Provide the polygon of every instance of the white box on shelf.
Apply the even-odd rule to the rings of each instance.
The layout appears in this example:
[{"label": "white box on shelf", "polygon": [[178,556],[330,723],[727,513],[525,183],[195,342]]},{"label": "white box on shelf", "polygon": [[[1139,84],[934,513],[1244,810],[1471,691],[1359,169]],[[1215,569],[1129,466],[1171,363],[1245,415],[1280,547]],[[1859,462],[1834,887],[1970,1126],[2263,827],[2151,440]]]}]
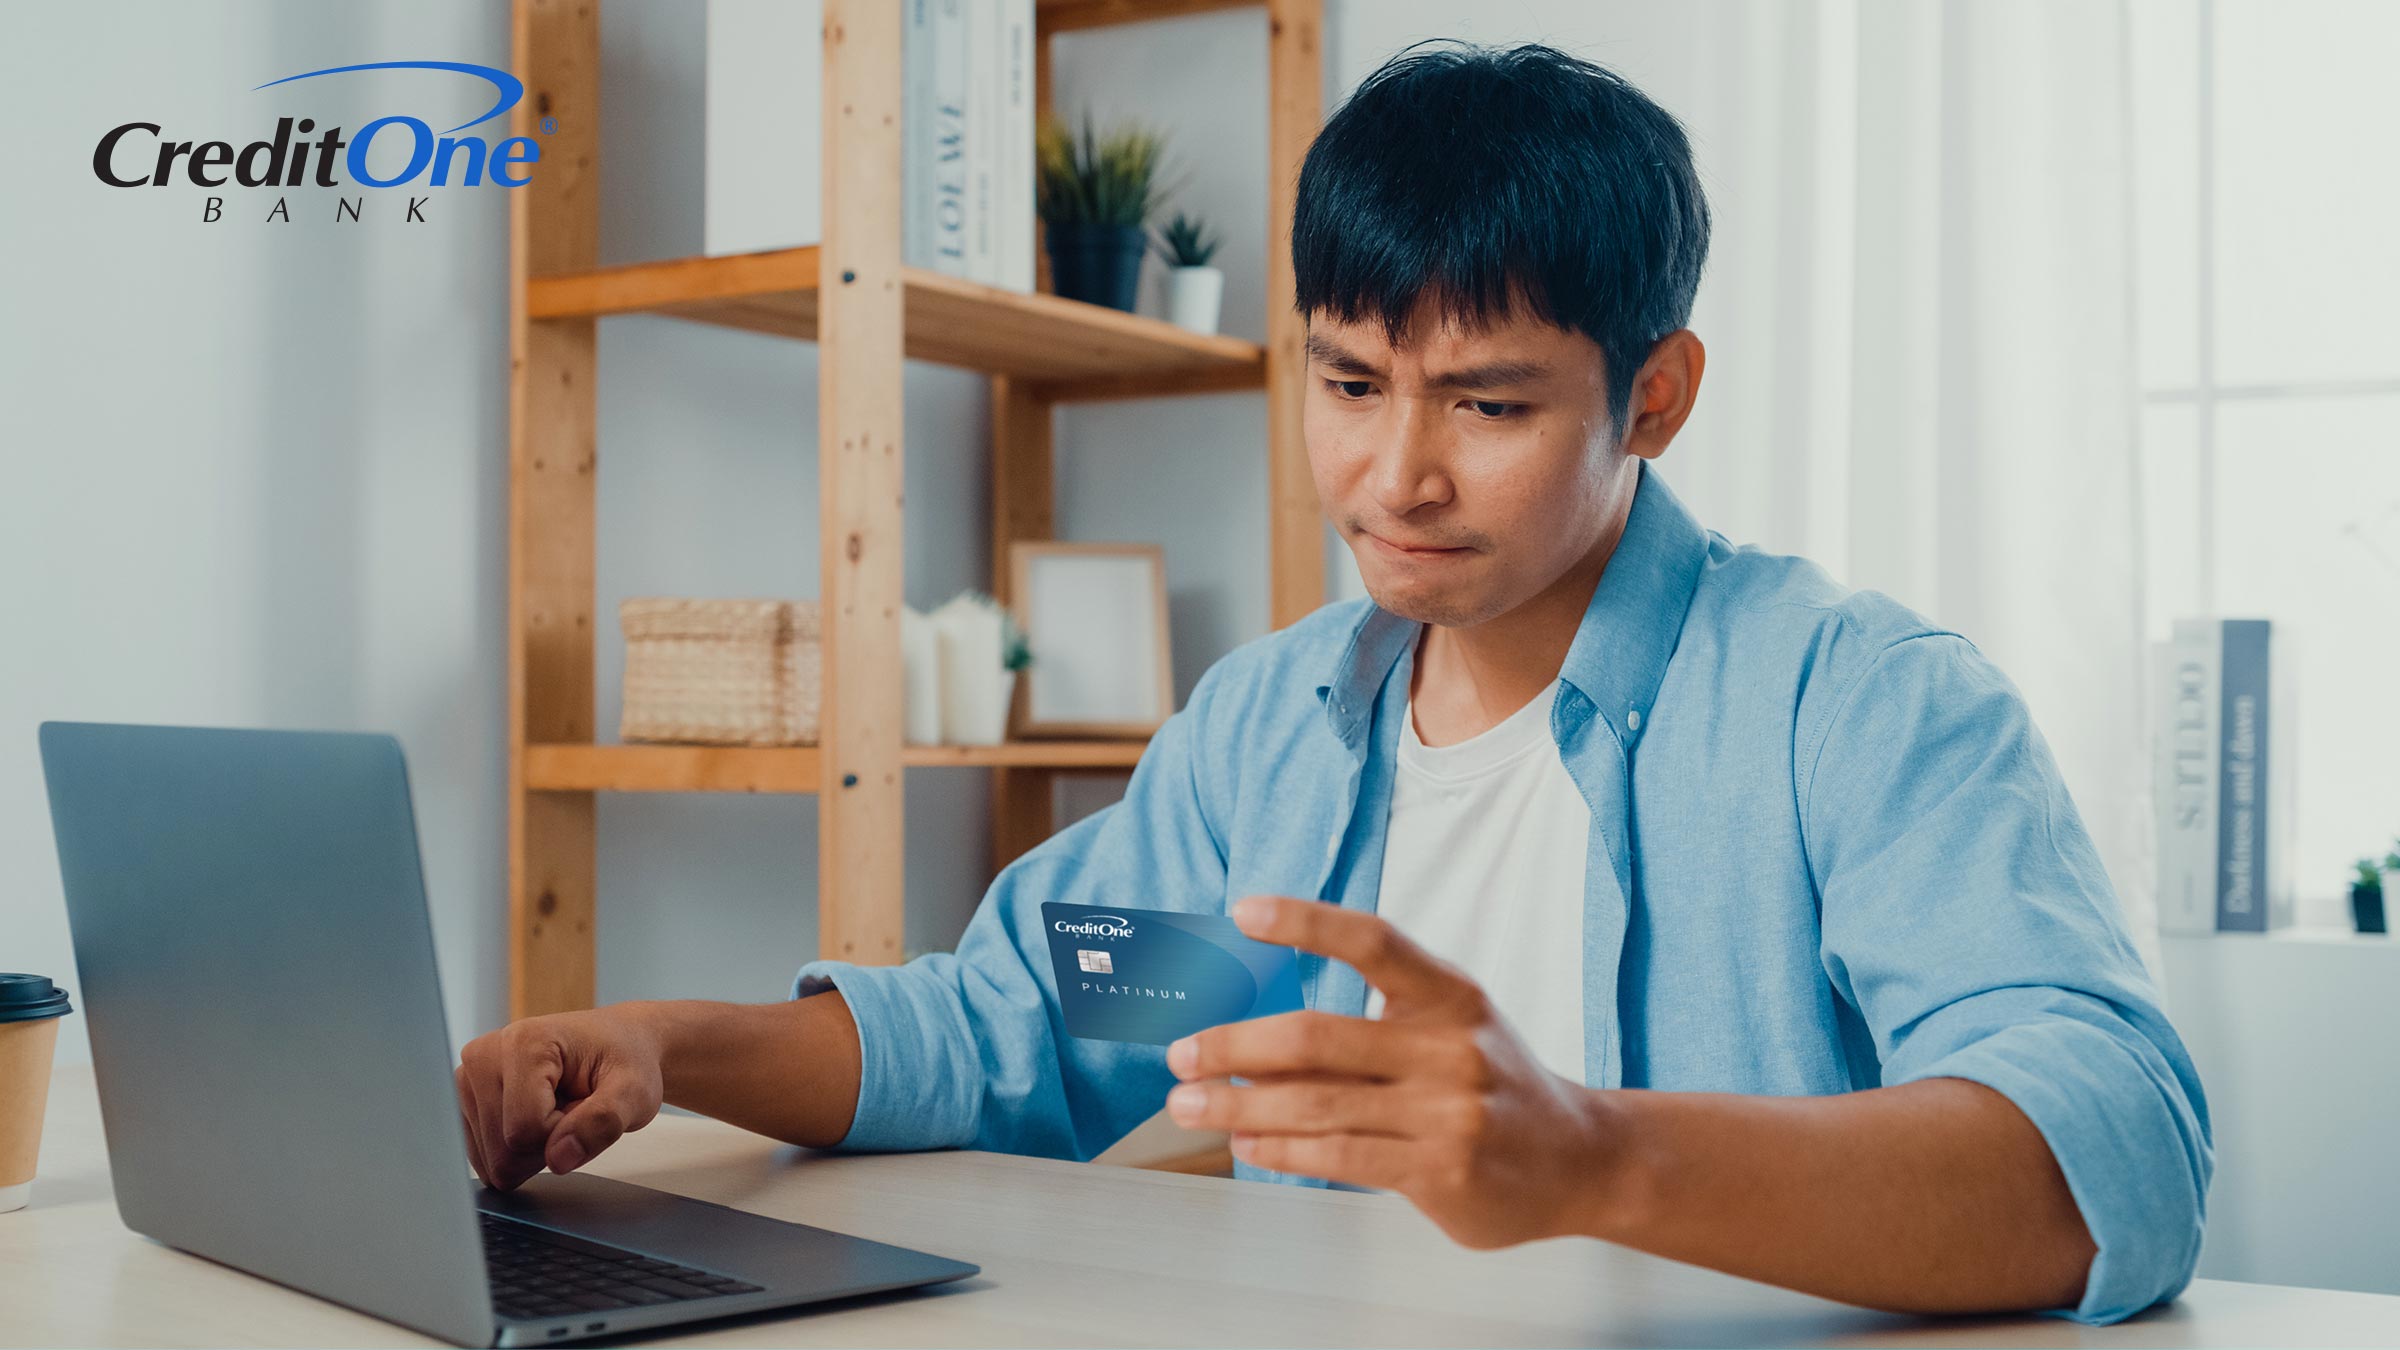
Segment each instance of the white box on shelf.
[{"label": "white box on shelf", "polygon": [[709,0],[705,25],[703,248],[711,256],[818,244],[822,239],[821,190],[822,0]]}]

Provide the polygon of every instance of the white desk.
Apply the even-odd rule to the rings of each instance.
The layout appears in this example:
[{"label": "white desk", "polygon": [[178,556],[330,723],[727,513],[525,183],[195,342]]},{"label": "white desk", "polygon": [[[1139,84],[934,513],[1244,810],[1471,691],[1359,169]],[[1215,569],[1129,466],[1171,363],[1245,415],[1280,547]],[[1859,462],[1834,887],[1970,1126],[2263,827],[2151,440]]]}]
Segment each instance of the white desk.
[{"label": "white desk", "polygon": [[[665,1115],[591,1164],[601,1174],[978,1263],[981,1276],[898,1298],[686,1330],[659,1343],[727,1345],[1615,1345],[1870,1344],[2162,1346],[2400,1344],[2400,1297],[2199,1280],[2175,1305],[2097,1330],[2050,1318],[1919,1319],[1858,1310],[1592,1241],[1572,1238],[1490,1253],[1461,1250],[1397,1196],[1326,1191],[969,1152],[866,1156],[816,1155],[706,1120]],[[30,1209],[0,1216],[0,1345],[433,1345],[419,1335],[162,1246],[125,1230],[114,1209],[90,1070],[59,1071]]]}]

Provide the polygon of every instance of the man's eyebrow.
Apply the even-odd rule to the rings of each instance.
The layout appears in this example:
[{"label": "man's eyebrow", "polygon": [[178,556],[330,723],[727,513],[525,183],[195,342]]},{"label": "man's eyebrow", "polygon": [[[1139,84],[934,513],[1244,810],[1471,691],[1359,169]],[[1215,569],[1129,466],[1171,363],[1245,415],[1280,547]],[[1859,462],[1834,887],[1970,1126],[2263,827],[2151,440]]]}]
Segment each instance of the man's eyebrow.
[{"label": "man's eyebrow", "polygon": [[1308,360],[1342,372],[1379,376],[1383,373],[1361,358],[1351,353],[1322,333],[1310,332],[1305,339],[1305,353]]},{"label": "man's eyebrow", "polygon": [[[1432,376],[1428,381],[1430,387],[1440,389],[1493,388],[1532,382],[1547,377],[1550,368],[1538,362],[1513,360],[1498,360]],[[1305,341],[1306,354],[1309,360],[1341,373],[1381,377],[1384,372],[1322,334],[1310,332]]]},{"label": "man's eyebrow", "polygon": [[1438,389],[1469,389],[1506,387],[1538,381],[1549,374],[1549,367],[1537,362],[1509,360],[1499,360],[1433,376],[1427,381],[1430,387]]}]

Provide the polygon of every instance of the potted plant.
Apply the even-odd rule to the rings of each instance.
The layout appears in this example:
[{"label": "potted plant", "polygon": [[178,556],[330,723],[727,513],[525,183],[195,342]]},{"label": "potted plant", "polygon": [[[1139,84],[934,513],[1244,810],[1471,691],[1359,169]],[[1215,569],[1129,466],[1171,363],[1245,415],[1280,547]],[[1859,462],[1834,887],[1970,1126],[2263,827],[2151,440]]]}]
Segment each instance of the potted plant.
[{"label": "potted plant", "polygon": [[2349,890],[2349,898],[2355,930],[2362,934],[2383,933],[2387,931],[2382,875],[2377,858],[2359,859]]},{"label": "potted plant", "polygon": [[1209,263],[1220,242],[1209,234],[1204,223],[1179,212],[1159,235],[1158,248],[1168,267],[1168,307],[1170,322],[1193,332],[1213,334],[1218,331],[1223,291],[1223,272]]},{"label": "potted plant", "polygon": [[2380,858],[2368,857],[2359,859],[2355,866],[2355,875],[2350,887],[2350,897],[2355,929],[2361,933],[2384,933],[2390,931],[2391,915],[2390,903],[2400,897],[2400,837],[2395,837],[2393,848]]},{"label": "potted plant", "polygon": [[1131,124],[1102,136],[1096,133],[1087,110],[1080,138],[1050,119],[1040,127],[1037,150],[1037,210],[1044,227],[1054,293],[1131,312],[1135,308],[1141,259],[1146,247],[1146,224],[1157,197],[1156,175],[1163,143],[1156,134]]}]

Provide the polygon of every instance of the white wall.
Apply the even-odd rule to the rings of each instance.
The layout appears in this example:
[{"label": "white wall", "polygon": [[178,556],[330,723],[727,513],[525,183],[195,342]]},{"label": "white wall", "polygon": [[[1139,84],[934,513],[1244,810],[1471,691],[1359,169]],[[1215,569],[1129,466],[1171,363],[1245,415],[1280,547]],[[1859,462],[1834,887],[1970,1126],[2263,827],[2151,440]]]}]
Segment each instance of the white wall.
[{"label": "white wall", "polygon": [[[260,190],[227,190],[227,219],[201,224],[199,187],[115,189],[97,183],[89,163],[100,133],[127,120],[153,120],[190,138],[265,136],[277,112],[320,113],[348,127],[403,103],[468,119],[481,92],[455,75],[355,75],[252,94],[251,85],[315,68],[406,55],[506,64],[506,8],[465,2],[369,8],[296,3],[9,6],[0,22],[0,175],[0,507],[0,966],[75,980],[34,730],[46,718],[392,730],[410,753],[451,1016],[461,1029],[490,1020],[500,1005],[503,541],[506,444],[504,202],[496,189],[446,192],[424,224],[404,225],[389,208],[339,228],[329,222],[332,189],[293,192],[294,221],[268,225]],[[87,1058],[82,1016],[64,1022],[60,1058]]]}]

